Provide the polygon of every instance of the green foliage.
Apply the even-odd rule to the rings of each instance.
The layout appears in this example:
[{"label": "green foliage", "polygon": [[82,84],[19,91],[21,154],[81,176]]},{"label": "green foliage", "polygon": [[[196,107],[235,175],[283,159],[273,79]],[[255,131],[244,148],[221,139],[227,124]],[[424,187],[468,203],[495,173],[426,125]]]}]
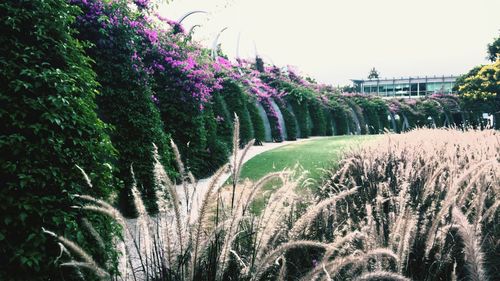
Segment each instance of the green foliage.
[{"label": "green foliage", "polygon": [[496,129],[500,128],[499,121],[500,117],[499,113],[500,109],[500,59],[497,59],[497,61],[491,64],[483,66],[479,69],[476,68],[472,70],[464,77],[462,79],[458,85],[458,89],[460,96],[463,108],[471,114],[480,114],[483,112],[487,112],[495,115],[496,123]]},{"label": "green foliage", "polygon": [[309,103],[309,111],[311,119],[312,126],[311,135],[314,136],[322,136],[326,135],[326,120],[324,114],[323,106],[318,99],[311,99]]},{"label": "green foliage", "polygon": [[297,131],[295,115],[286,107],[286,103],[285,100],[281,99],[277,99],[275,100],[283,116],[284,121],[287,134],[287,139],[288,141],[292,141],[297,139]]},{"label": "green foliage", "polygon": [[488,58],[492,63],[487,65],[475,67],[466,74],[458,78],[455,84],[455,90],[458,90],[462,106],[473,120],[480,116],[484,112],[486,112],[494,115],[495,128],[500,130],[500,56],[500,37],[497,37],[492,43],[488,45]]},{"label": "green foliage", "polygon": [[368,74],[368,79],[377,79],[379,78],[379,74],[377,70],[376,70],[374,66],[370,71],[369,76]]},{"label": "green foliage", "polygon": [[279,124],[278,114],[274,108],[272,104],[273,100],[272,98],[265,98],[260,101],[260,103],[264,109],[267,115],[271,129],[271,133],[272,139],[275,142],[282,142],[283,140],[282,131],[280,123]]},{"label": "green foliage", "polygon": [[354,127],[354,123],[351,119],[348,110],[350,109],[337,97],[332,97],[329,102],[329,106],[332,117],[332,122],[336,130],[335,135],[344,135],[349,133],[349,128]]},{"label": "green foliage", "polygon": [[359,122],[359,125],[361,130],[361,134],[366,134],[368,133],[367,126],[364,115],[363,108],[358,105],[356,100],[349,97],[345,97],[344,100],[348,106],[352,109]]},{"label": "green foliage", "polygon": [[487,58],[492,62],[494,62],[498,59],[500,58],[500,36],[499,36],[491,43],[487,46],[488,50],[487,52],[488,54]]},{"label": "green foliage", "polygon": [[[91,42],[91,47],[86,50],[88,55],[95,61],[94,67],[102,94],[97,100],[99,112],[105,122],[113,125],[114,129],[111,135],[111,139],[119,154],[117,177],[124,182],[124,186],[121,190],[120,204],[127,215],[133,215],[130,188],[133,182],[130,170],[131,165],[134,171],[137,185],[145,197],[145,202],[150,212],[156,209],[154,196],[156,187],[153,171],[153,142],[158,148],[160,158],[171,176],[175,176],[172,153],[169,143],[169,136],[163,131],[164,127],[158,110],[152,99],[153,92],[151,86],[152,82],[146,72],[140,67],[135,66],[133,59],[134,54],[141,52],[140,46],[143,39],[139,38],[133,28],[126,24],[119,24],[102,30],[100,20],[109,20],[110,15],[116,15],[133,18],[134,14],[125,2],[117,2],[112,5],[105,6],[105,12],[99,20],[79,22],[77,26],[79,39]],[[166,122],[172,122],[167,117]]]},{"label": "green foliage", "polygon": [[334,122],[332,114],[329,108],[325,107],[323,109],[323,114],[325,117],[325,124],[326,128],[325,133],[326,136],[333,136],[334,134]]},{"label": "green foliage", "polygon": [[255,98],[249,96],[249,100],[247,106],[250,117],[253,125],[254,133],[254,138],[259,141],[261,142],[265,141],[265,132],[264,123],[259,113],[256,103],[257,102]]},{"label": "green foliage", "polygon": [[228,124],[223,124],[226,122],[218,122],[214,114],[213,105],[208,105],[204,110],[203,114],[205,118],[205,129],[207,136],[207,140],[206,149],[199,151],[197,155],[191,160],[191,167],[196,167],[198,172],[196,172],[204,177],[212,175],[219,168],[227,162],[230,150],[232,146],[224,141],[224,138],[216,133],[219,131],[219,124],[225,130]]},{"label": "green foliage", "polygon": [[383,132],[384,127],[388,127],[387,121],[388,107],[382,99],[374,97],[365,97],[357,96],[352,98],[356,104],[362,108],[363,112],[363,118],[368,126],[368,132],[371,134],[377,134]]},{"label": "green foliage", "polygon": [[[42,227],[61,233],[67,237],[78,241],[101,261],[113,258],[114,252],[110,250],[113,225],[104,220],[94,220],[95,226],[106,242],[106,249],[89,248],[85,235],[78,227],[78,212],[73,209],[73,194],[86,193],[100,198],[113,195],[112,165],[115,152],[106,133],[110,129],[97,117],[94,99],[97,92],[96,77],[90,66],[90,59],[85,56],[81,44],[73,38],[74,30],[70,27],[78,13],[78,9],[69,5],[66,0],[40,0],[36,1],[8,1],[0,3],[0,84],[0,131],[0,177],[2,185],[0,196],[0,280],[59,280],[64,277],[55,260],[60,251],[59,246],[42,232]],[[87,187],[76,164],[88,172],[93,184],[92,188]]]},{"label": "green foliage", "polygon": [[251,117],[248,108],[249,99],[248,95],[244,92],[243,88],[235,82],[228,79],[224,81],[223,86],[221,93],[227,105],[228,110],[232,115],[237,114],[239,118],[240,122],[240,146],[244,145],[254,138],[254,130]]},{"label": "green foliage", "polygon": [[231,115],[223,98],[219,92],[215,92],[212,98],[213,106],[213,110],[215,118],[217,125],[217,135],[228,147],[232,147],[232,134],[233,126],[232,121],[235,117]]},{"label": "green foliage", "polygon": [[307,104],[308,104],[306,100],[300,101],[291,96],[287,96],[286,100],[290,104],[295,115],[296,116],[299,127],[300,135],[301,138],[305,138],[309,137],[310,133],[310,129],[308,119],[310,118],[309,116],[309,112]]}]

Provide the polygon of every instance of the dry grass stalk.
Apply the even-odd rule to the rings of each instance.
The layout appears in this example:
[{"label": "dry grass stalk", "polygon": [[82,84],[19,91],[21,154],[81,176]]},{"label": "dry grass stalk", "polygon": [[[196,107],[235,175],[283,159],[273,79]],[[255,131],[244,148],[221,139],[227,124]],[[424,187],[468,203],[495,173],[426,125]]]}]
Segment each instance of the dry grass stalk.
[{"label": "dry grass stalk", "polygon": [[398,274],[390,272],[384,271],[374,271],[376,272],[372,272],[366,273],[354,279],[356,281],[410,281],[410,279]]},{"label": "dry grass stalk", "polygon": [[468,276],[468,280],[475,281],[481,281],[486,280],[486,276],[485,271],[483,267],[484,260],[484,255],[481,249],[480,245],[479,238],[476,234],[474,228],[468,221],[464,214],[455,206],[452,211],[453,221],[458,227],[458,233],[462,239],[464,247],[463,251],[464,253],[465,264],[467,271]]},{"label": "dry grass stalk", "polygon": [[349,190],[344,191],[333,197],[322,201],[317,204],[313,206],[303,215],[295,222],[293,227],[290,231],[290,238],[295,239],[299,237],[302,231],[306,230],[306,229],[313,220],[327,207],[338,201],[343,199],[348,196],[355,194],[359,188],[353,188]]}]

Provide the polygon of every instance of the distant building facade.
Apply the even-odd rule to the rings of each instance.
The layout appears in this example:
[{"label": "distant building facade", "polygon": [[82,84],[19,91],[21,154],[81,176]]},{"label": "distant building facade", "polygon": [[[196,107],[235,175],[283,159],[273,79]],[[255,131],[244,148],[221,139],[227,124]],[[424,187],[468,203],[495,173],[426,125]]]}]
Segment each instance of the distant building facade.
[{"label": "distant building facade", "polygon": [[430,95],[437,93],[449,94],[453,93],[453,87],[458,76],[444,76],[420,77],[407,77],[388,79],[354,80],[356,79],[350,80],[353,82],[355,90],[360,93],[376,95],[383,97],[416,97],[414,98]]}]

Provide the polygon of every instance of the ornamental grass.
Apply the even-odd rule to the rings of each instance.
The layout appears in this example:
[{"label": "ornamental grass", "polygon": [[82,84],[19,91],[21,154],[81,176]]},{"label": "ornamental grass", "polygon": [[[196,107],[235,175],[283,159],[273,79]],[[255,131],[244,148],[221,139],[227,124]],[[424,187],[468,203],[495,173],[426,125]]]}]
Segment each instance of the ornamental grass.
[{"label": "ornamental grass", "polygon": [[[197,181],[178,163],[185,182],[177,189],[168,178],[160,162],[156,157],[155,172],[160,189],[157,193],[159,213],[153,216],[148,215],[137,188],[133,189],[134,200],[139,216],[135,221],[126,221],[119,212],[106,202],[84,195],[78,197],[82,203],[80,208],[114,218],[123,228],[123,235],[116,240],[117,249],[122,254],[117,277],[106,274],[107,264],[98,264],[75,243],[48,231],[63,247],[61,265],[75,267],[75,276],[120,280],[499,280],[498,272],[500,239],[498,197],[500,182],[500,139],[497,131],[436,129],[418,129],[402,135],[388,134],[381,140],[346,154],[338,169],[327,172],[322,186],[314,199],[308,192],[297,189],[298,181],[294,170],[270,174],[255,183],[237,180],[247,146],[241,154],[236,148],[230,163],[217,170],[206,190],[197,190]],[[268,197],[266,206],[260,213],[252,212],[251,203],[263,193],[262,187],[277,180],[281,182]],[[223,187],[221,177],[226,172],[230,172],[234,179],[229,188]],[[236,117],[234,148],[238,143],[238,121]]]}]

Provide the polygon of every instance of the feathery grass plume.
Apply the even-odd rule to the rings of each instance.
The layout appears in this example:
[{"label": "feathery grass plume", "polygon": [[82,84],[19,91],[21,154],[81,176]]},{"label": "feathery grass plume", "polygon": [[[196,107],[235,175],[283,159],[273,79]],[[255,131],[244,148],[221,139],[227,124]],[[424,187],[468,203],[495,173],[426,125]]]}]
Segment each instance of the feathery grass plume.
[{"label": "feathery grass plume", "polygon": [[285,215],[292,211],[292,207],[297,197],[295,190],[298,184],[298,181],[293,179],[293,174],[284,172],[281,175],[282,184],[270,197],[258,221],[256,229],[255,239],[255,243],[254,247],[256,251],[256,255],[257,259],[262,258],[272,244],[271,241],[280,228],[284,228],[281,224]]},{"label": "feathery grass plume", "polygon": [[411,279],[395,273],[384,271],[374,271],[376,272],[372,272],[366,273],[354,279],[356,281],[411,281]]},{"label": "feathery grass plume", "polygon": [[480,222],[491,222],[492,218],[493,220],[494,215],[499,208],[500,204],[500,200],[497,200],[492,206],[487,209],[486,210],[481,218]]},{"label": "feathery grass plume", "polygon": [[239,179],[240,178],[237,178],[239,168],[237,167],[238,161],[239,136],[240,124],[239,119],[237,114],[235,112],[234,117],[233,142],[233,151],[232,172],[232,194],[231,205],[231,209],[233,209],[235,192],[236,192],[236,186]]},{"label": "feathery grass plume", "polygon": [[99,234],[88,219],[84,218],[82,220],[83,227],[84,226],[94,239],[97,243],[98,245],[101,249],[105,249],[105,245],[100,234]]},{"label": "feathery grass plume", "polygon": [[201,232],[204,218],[207,212],[207,207],[212,193],[217,187],[218,182],[224,171],[227,169],[228,165],[227,164],[223,166],[214,174],[206,192],[200,208],[198,217],[198,221],[195,227],[195,231],[193,234],[193,250],[191,262],[191,279],[195,278],[194,277],[195,271],[197,264],[198,256],[198,252],[200,244]]},{"label": "feathery grass plume", "polygon": [[286,280],[287,268],[287,262],[285,257],[281,257],[281,265],[278,276],[277,280],[279,281],[283,281]]},{"label": "feathery grass plume", "polygon": [[[370,259],[374,259],[378,260],[382,257],[388,258],[393,260],[398,261],[397,255],[389,249],[385,248],[377,248],[364,253],[360,253],[356,254],[356,252],[350,256],[337,258],[325,264],[326,271],[332,276],[336,276],[339,272],[347,266],[350,265],[354,268],[358,268],[363,267],[367,264]],[[323,267],[317,267],[312,271],[311,271],[305,276],[300,280],[313,280],[316,276],[324,271]]]},{"label": "feathery grass plume", "polygon": [[75,165],[77,168],[82,174],[84,178],[87,185],[91,188],[93,188],[93,186],[91,182],[90,178],[87,174],[79,165]]},{"label": "feathery grass plume", "polygon": [[137,211],[138,215],[137,220],[137,224],[139,227],[139,247],[141,251],[141,255],[147,260],[150,256],[152,254],[151,249],[151,232],[152,232],[150,219],[147,212],[140,193],[137,187],[135,176],[132,166],[131,165],[130,171],[133,181],[131,189],[133,198],[134,205]]},{"label": "feathery grass plume", "polygon": [[486,276],[483,263],[484,255],[481,249],[480,244],[480,239],[476,234],[472,225],[468,221],[464,214],[455,206],[452,210],[453,221],[458,227],[458,233],[462,239],[464,247],[463,249],[465,264],[467,271],[468,280],[475,281],[480,281],[487,280],[487,276]]},{"label": "feathery grass plume", "polygon": [[497,161],[495,160],[488,160],[477,163],[468,169],[458,178],[450,182],[450,187],[447,192],[441,206],[441,209],[436,216],[432,223],[428,233],[426,245],[425,250],[426,257],[428,256],[431,250],[434,245],[437,230],[442,221],[448,213],[459,197],[459,190],[460,186],[464,183],[466,179],[470,177],[472,173],[478,170],[478,169],[492,161]]},{"label": "feathery grass plume", "polygon": [[[156,146],[154,145],[153,153],[154,161],[154,168],[155,180],[160,188],[156,192],[160,214],[163,216],[168,216],[167,207],[167,202],[165,199],[167,192],[171,200],[174,213],[177,238],[179,242],[179,251],[181,254],[184,250],[184,238],[183,240],[184,223],[181,216],[181,209],[179,197],[175,187],[167,174],[163,165],[161,164]],[[183,177],[184,167],[177,147],[173,141],[171,141],[172,147],[176,156],[177,164],[181,173],[182,170],[181,178]],[[170,238],[165,240],[164,246],[169,249],[165,249],[168,253],[172,252],[170,248],[171,245]],[[166,235],[170,235],[166,232],[168,227],[165,223],[167,222],[166,218],[161,218],[162,225],[160,226],[165,230]],[[183,188],[187,189],[185,182],[184,178],[182,178]],[[187,197],[187,191],[186,189],[185,194]]]},{"label": "feathery grass plume", "polygon": [[476,182],[488,174],[485,172],[491,172],[492,169],[497,169],[497,173],[499,168],[500,170],[500,164],[496,161],[489,161],[489,162],[485,164],[482,168],[478,170],[468,183],[464,190],[463,189],[462,194],[457,200],[457,204],[458,206],[462,206],[466,203],[465,202],[469,195],[471,195],[471,191],[476,185],[477,193],[481,192],[479,189],[481,185]]},{"label": "feathery grass plume", "polygon": [[[349,243],[355,240],[361,239],[365,239],[366,237],[364,234],[358,231],[353,231],[342,237],[336,239],[332,244],[328,245],[321,261],[306,274],[301,280],[314,280],[318,274],[324,273],[328,278],[328,280],[331,280],[330,274],[326,268],[326,264],[332,264],[329,260],[334,253],[339,250],[344,244]],[[345,259],[344,257],[340,257],[340,261],[341,260],[345,262],[348,261],[353,261],[361,258],[359,257],[352,257]],[[337,262],[338,260],[334,258],[333,262]]]},{"label": "feathery grass plume", "polygon": [[243,206],[243,211],[245,214],[247,209],[248,211],[249,206],[253,201],[259,190],[264,186],[270,182],[276,179],[281,179],[283,175],[283,172],[273,172],[264,176],[257,181],[257,182],[253,183],[249,190],[251,190],[246,199],[246,201],[244,205]]},{"label": "feathery grass plume", "polygon": [[365,234],[362,233],[358,231],[353,231],[342,237],[338,238],[330,245],[325,253],[321,262],[322,265],[328,262],[329,258],[334,254],[334,252],[340,250],[338,249],[344,245],[344,244],[349,243],[355,240],[359,240],[364,239],[366,238]]},{"label": "feathery grass plume", "polygon": [[109,277],[109,273],[108,273],[100,268],[95,266],[94,264],[86,262],[81,262],[74,261],[70,262],[62,263],[61,266],[73,267],[80,268],[86,268],[90,270],[96,274],[101,280],[107,280]]},{"label": "feathery grass plume", "polygon": [[244,158],[245,158],[248,151],[254,144],[255,143],[255,139],[251,139],[249,143],[247,143],[243,149],[239,160],[236,166],[235,167],[236,172],[233,176],[238,180],[239,180],[241,172],[241,169],[243,165]]},{"label": "feathery grass plume", "polygon": [[301,232],[305,230],[316,217],[328,206],[340,200],[344,199],[344,198],[357,192],[358,188],[357,187],[346,191],[344,191],[331,198],[326,199],[313,206],[304,214],[296,221],[293,227],[290,231],[290,237],[293,239],[297,239],[301,233]]},{"label": "feathery grass plume", "polygon": [[174,153],[176,162],[178,167],[181,178],[181,181],[185,198],[186,206],[186,210],[188,205],[189,207],[189,196],[187,188],[187,176],[185,168],[181,158],[181,156],[178,148],[174,141],[171,139],[170,143]]},{"label": "feathery grass plume", "polygon": [[319,248],[326,249],[329,245],[320,242],[304,240],[300,240],[298,241],[294,241],[285,243],[281,245],[275,249],[270,252],[265,256],[262,259],[256,267],[256,271],[250,280],[260,280],[261,275],[265,272],[270,265],[272,265],[275,260],[281,255],[285,253],[291,249],[298,248]]},{"label": "feathery grass plume", "polygon": [[[54,232],[48,231],[43,228],[42,227],[42,231],[47,234],[54,237],[67,248],[79,257],[84,261],[80,267],[85,267],[91,269],[98,277],[102,279],[109,276],[109,275],[105,270],[98,266],[94,259],[84,250],[78,245],[74,242],[62,236],[55,234]],[[65,264],[60,264],[63,265]]]}]

